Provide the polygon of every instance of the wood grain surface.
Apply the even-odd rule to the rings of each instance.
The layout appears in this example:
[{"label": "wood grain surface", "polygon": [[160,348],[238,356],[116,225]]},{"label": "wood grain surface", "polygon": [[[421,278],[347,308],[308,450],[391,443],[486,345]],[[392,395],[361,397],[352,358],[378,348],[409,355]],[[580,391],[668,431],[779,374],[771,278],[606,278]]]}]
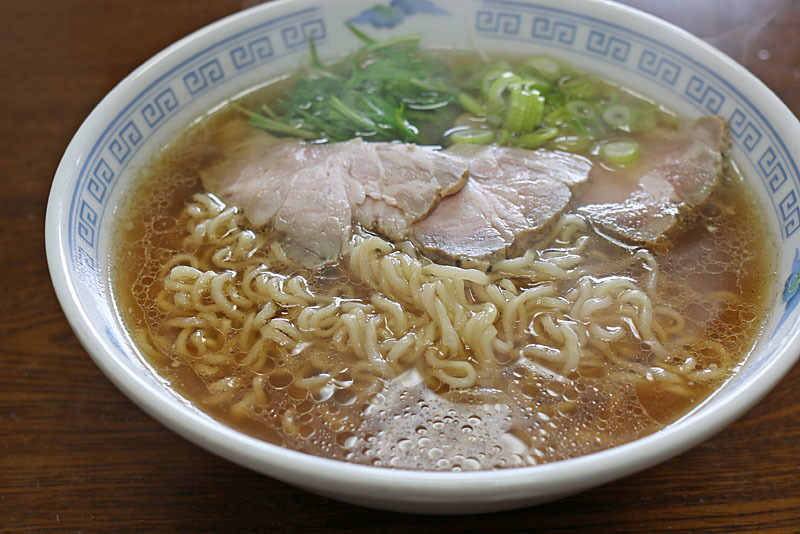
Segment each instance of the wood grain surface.
[{"label": "wood grain surface", "polygon": [[[51,286],[44,251],[44,215],[51,180],[66,145],[87,114],[112,87],[139,64],[180,37],[256,2],[237,0],[0,0],[0,341],[0,532],[194,532],[198,531],[431,532],[537,531],[542,532],[800,532],[800,365],[761,402],[735,424],[693,450],[649,470],[557,502],[509,512],[465,517],[426,517],[369,510],[319,497],[238,467],[187,442],[153,420],[120,393],[94,365],[68,326]],[[638,0],[635,4],[713,38],[776,92],[796,115],[800,110],[800,2],[788,0],[779,15],[753,36],[743,29],[725,36],[719,25],[727,11],[743,2],[726,0]],[[692,8],[707,6],[715,16],[692,16]],[[756,14],[765,0],[746,0]]]}]

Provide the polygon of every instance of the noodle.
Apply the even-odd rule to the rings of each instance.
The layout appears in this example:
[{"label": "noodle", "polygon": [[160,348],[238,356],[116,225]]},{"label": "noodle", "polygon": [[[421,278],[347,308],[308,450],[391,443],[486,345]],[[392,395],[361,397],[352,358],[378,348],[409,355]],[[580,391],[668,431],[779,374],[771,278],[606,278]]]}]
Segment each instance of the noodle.
[{"label": "noodle", "polygon": [[[430,263],[415,254],[412,247],[397,247],[376,236],[355,235],[349,251],[349,264],[354,276],[373,292],[366,300],[338,299],[316,295],[302,275],[282,275],[271,270],[270,265],[288,261],[276,246],[269,248],[266,259],[257,253],[265,248],[266,238],[248,228],[239,213],[208,194],[197,194],[184,211],[188,234],[183,246],[201,251],[196,255],[180,252],[168,261],[158,304],[168,316],[161,326],[179,329],[174,349],[186,362],[202,356],[205,363],[220,364],[229,356],[218,352],[224,348],[248,352],[240,363],[261,368],[265,344],[285,353],[283,359],[306,346],[322,341],[334,342],[360,359],[360,370],[384,378],[395,378],[413,365],[453,388],[473,388],[486,366],[508,362],[510,353],[530,359],[535,369],[560,379],[579,368],[586,348],[595,347],[623,373],[660,380],[664,376],[656,361],[647,366],[616,357],[620,343],[642,342],[660,358],[666,356],[663,338],[684,328],[680,313],[665,305],[654,307],[644,288],[654,290],[659,270],[651,253],[640,248],[627,263],[640,261],[644,275],[640,282],[621,276],[596,277],[584,274],[592,256],[580,253],[586,249],[585,223],[578,216],[566,215],[558,222],[540,253],[532,250],[517,259],[498,261],[491,273]],[[311,383],[304,379],[297,383],[321,387],[331,380],[330,369],[321,368]],[[529,278],[531,285],[521,289],[513,279]],[[685,372],[682,380],[692,380],[697,373]],[[222,331],[230,333],[231,339],[223,339]]]},{"label": "noodle", "polygon": [[[769,255],[758,214],[743,187],[730,178],[709,199],[721,209],[711,234],[701,216],[687,215],[675,235],[649,249],[625,246],[606,237],[574,209],[583,202],[582,191],[573,190],[573,201],[519,257],[493,261],[489,270],[437,264],[424,257],[409,240],[392,242],[357,226],[335,262],[311,271],[297,264],[283,248],[281,229],[252,227],[240,209],[201,189],[198,173],[231,155],[231,141],[218,134],[232,118],[231,110],[222,110],[192,129],[153,164],[126,207],[112,289],[135,346],[172,387],[215,418],[261,439],[321,456],[371,465],[440,470],[492,469],[559,460],[611,447],[659,430],[699,404],[735,371],[759,334],[768,290]],[[647,155],[649,133],[631,133]]]}]

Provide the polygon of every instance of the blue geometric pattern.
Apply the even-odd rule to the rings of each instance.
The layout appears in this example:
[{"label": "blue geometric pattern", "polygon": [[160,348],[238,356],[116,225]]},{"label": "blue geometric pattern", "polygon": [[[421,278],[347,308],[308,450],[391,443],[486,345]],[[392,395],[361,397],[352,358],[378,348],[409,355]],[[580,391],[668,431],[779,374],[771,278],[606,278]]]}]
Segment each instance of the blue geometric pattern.
[{"label": "blue geometric pattern", "polygon": [[479,11],[476,15],[476,29],[480,31],[501,32],[507,35],[515,35],[519,34],[520,28],[520,15],[512,13],[495,13],[488,11]]},{"label": "blue geometric pattern", "polygon": [[168,87],[142,108],[141,114],[150,128],[154,127],[161,120],[170,112],[177,108],[179,103],[174,91]]},{"label": "blue geometric pattern", "polygon": [[562,21],[552,21],[551,19],[543,17],[535,17],[532,24],[531,36],[536,38],[559,42],[567,45],[571,45],[575,42],[576,30],[576,26]]},{"label": "blue geometric pattern", "polygon": [[761,172],[762,180],[768,184],[769,190],[773,193],[777,192],[787,180],[787,175],[775,151],[772,147],[768,147],[758,160],[758,168]]},{"label": "blue geometric pattern", "polygon": [[592,52],[609,57],[615,60],[623,63],[627,60],[631,47],[631,43],[614,36],[608,36],[606,33],[595,30],[591,30],[586,43],[586,49]]},{"label": "blue geometric pattern", "polygon": [[797,230],[800,225],[800,209],[798,206],[798,196],[794,190],[789,190],[785,197],[779,202],[780,213],[783,226],[786,235],[791,235]]},{"label": "blue geometric pattern", "polygon": [[672,86],[676,83],[681,72],[681,66],[665,57],[659,55],[652,51],[647,49],[643,49],[637,67],[641,71]]},{"label": "blue geometric pattern", "polygon": [[750,153],[764,136],[761,132],[745,114],[741,109],[736,108],[731,115],[728,121],[732,135],[736,138],[740,139],[742,146]]},{"label": "blue geometric pattern", "polygon": [[316,42],[326,38],[326,31],[324,23],[322,19],[316,19],[304,22],[297,26],[289,26],[283,29],[281,33],[284,44],[287,49],[307,44],[312,37]]},{"label": "blue geometric pattern", "polygon": [[725,98],[720,91],[696,75],[693,75],[689,81],[684,92],[688,96],[702,107],[707,112],[713,114],[719,114],[721,108],[725,101]]},{"label": "blue geometric pattern", "polygon": [[80,209],[78,215],[78,235],[82,238],[85,243],[91,247],[95,245],[94,241],[99,220],[98,215],[94,208],[85,200],[83,200],[80,205]]},{"label": "blue geometric pattern", "polygon": [[273,56],[274,51],[270,40],[268,36],[264,36],[232,49],[230,52],[231,59],[236,69],[240,70],[256,63],[264,61]]},{"label": "blue geometric pattern", "polygon": [[189,72],[182,77],[186,88],[191,96],[195,96],[202,91],[222,80],[225,76],[223,68],[219,60],[215,58],[200,66],[195,70]]},{"label": "blue geometric pattern", "polygon": [[123,162],[131,152],[131,151],[142,139],[142,134],[132,118],[122,129],[116,138],[112,140],[109,146],[109,150],[119,163]]}]

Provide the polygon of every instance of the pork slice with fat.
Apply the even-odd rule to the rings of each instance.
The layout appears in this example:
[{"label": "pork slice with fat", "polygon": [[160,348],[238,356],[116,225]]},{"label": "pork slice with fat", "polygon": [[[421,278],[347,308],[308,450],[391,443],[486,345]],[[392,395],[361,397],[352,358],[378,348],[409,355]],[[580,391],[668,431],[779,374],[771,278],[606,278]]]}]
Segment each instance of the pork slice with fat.
[{"label": "pork slice with fat", "polygon": [[589,219],[599,231],[633,245],[652,245],[659,241],[676,226],[682,214],[704,203],[719,184],[722,173],[722,152],[728,145],[727,124],[717,116],[702,117],[680,132],[655,132],[646,139],[648,154],[643,155],[645,160],[634,172],[625,172],[596,167],[590,175],[590,184],[579,199],[578,211]]},{"label": "pork slice with fat", "polygon": [[414,224],[411,235],[413,240],[428,257],[439,262],[469,265],[518,256],[539,240],[569,204],[572,194],[570,189],[586,182],[591,165],[585,158],[564,153],[493,146],[456,145],[445,152],[464,158],[470,170],[470,179],[461,191],[442,200],[428,217]]},{"label": "pork slice with fat", "polygon": [[271,227],[291,258],[310,269],[335,260],[349,240],[354,221],[391,239],[407,238],[410,225],[426,216],[441,197],[458,191],[467,180],[467,166],[461,158],[445,154],[431,147],[383,143],[367,143],[360,139],[334,144],[311,144],[296,140],[279,140],[268,134],[251,128],[225,137],[228,146],[223,148],[224,157],[201,172],[203,186],[227,203],[240,207],[251,224],[256,228]]}]

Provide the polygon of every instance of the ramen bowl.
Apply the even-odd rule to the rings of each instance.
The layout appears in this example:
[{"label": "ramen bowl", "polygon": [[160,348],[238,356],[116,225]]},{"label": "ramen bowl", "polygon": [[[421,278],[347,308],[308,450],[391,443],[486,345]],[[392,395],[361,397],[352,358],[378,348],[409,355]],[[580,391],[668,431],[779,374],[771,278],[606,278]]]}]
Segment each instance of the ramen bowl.
[{"label": "ramen bowl", "polygon": [[[486,512],[520,507],[556,499],[639,471],[680,453],[725,427],[761,399],[793,365],[800,353],[800,312],[797,308],[800,271],[800,177],[794,154],[787,148],[800,137],[799,122],[770,90],[730,58],[681,30],[646,14],[609,2],[588,0],[482,1],[409,0],[391,2],[392,9],[366,9],[362,1],[285,0],[251,8],[198,31],[161,52],[128,76],[99,103],[77,132],[64,155],[53,182],[47,211],[46,248],[52,279],[64,312],[87,352],[115,385],[152,416],[192,442],[243,466],[310,491],[348,502],[391,510],[427,513]],[[761,205],[778,253],[770,312],[757,345],[735,375],[695,411],[654,434],[605,451],[538,466],[471,472],[422,472],[351,464],[288,450],[235,431],[197,409],[168,387],[142,358],[120,320],[107,283],[117,207],[138,174],[155,153],[195,119],[234,94],[290,72],[308,59],[308,41],[313,38],[323,60],[339,59],[358,45],[344,24],[349,22],[380,38],[420,31],[424,48],[480,50],[486,53],[551,55],[588,72],[595,72],[651,97],[684,116],[719,115],[729,122],[733,157]]]}]

